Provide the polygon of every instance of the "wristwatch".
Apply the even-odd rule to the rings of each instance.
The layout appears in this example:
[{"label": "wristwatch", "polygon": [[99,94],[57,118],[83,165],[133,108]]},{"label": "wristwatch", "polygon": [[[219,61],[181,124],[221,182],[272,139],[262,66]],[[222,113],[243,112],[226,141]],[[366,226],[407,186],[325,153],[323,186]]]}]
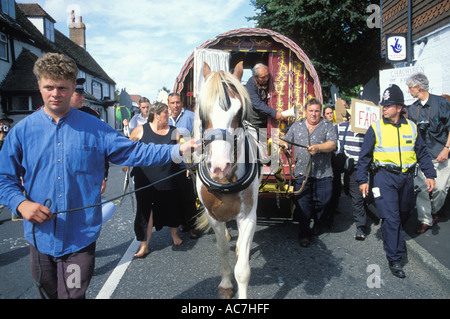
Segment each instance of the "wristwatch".
[{"label": "wristwatch", "polygon": [[444,147],[450,150],[450,146],[446,146]]}]

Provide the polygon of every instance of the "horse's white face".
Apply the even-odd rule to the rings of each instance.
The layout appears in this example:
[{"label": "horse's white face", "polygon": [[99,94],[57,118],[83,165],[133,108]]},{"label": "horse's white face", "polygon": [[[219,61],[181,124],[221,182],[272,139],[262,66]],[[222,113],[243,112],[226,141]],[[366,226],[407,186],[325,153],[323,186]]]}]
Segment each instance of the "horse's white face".
[{"label": "horse's white face", "polygon": [[232,165],[231,164],[235,161],[234,156],[234,148],[233,137],[236,132],[237,127],[233,127],[233,121],[242,107],[241,101],[237,98],[230,96],[230,100],[231,104],[230,108],[226,111],[219,105],[219,99],[217,99],[212,109],[212,113],[210,116],[210,124],[213,129],[221,129],[226,130],[231,134],[227,134],[227,140],[219,139],[213,141],[210,145],[210,176],[214,179],[221,179],[225,177],[229,171]]}]

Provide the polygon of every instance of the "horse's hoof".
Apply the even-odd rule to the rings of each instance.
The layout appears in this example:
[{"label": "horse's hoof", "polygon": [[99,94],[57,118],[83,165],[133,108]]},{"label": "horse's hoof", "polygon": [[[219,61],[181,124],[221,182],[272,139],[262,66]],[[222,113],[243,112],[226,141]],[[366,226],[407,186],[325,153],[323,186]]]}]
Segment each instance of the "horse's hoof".
[{"label": "horse's hoof", "polygon": [[230,299],[234,296],[234,292],[232,288],[225,288],[219,287],[218,292],[220,298],[223,299]]},{"label": "horse's hoof", "polygon": [[228,233],[228,229],[225,229],[226,232],[225,235],[228,242],[231,242],[231,236],[229,232]]}]

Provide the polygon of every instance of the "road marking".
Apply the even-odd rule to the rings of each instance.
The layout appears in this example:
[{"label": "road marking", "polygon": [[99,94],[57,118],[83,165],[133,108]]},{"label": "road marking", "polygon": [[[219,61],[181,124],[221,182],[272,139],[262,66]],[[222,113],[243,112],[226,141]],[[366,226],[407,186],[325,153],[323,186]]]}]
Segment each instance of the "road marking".
[{"label": "road marking", "polygon": [[134,254],[140,246],[140,242],[134,239],[121,259],[109,277],[96,297],[96,299],[110,299],[111,295],[112,295],[124,274],[129,265],[134,258]]}]

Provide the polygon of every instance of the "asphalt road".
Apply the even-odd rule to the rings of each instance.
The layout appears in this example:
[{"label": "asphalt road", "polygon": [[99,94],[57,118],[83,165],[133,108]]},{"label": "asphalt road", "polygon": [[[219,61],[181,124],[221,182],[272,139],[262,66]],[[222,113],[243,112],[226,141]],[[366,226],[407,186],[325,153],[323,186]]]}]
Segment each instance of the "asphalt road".
[{"label": "asphalt road", "polygon": [[[390,273],[382,246],[380,226],[376,218],[370,220],[370,232],[365,241],[357,241],[353,238],[355,230],[351,216],[350,199],[343,194],[339,207],[342,213],[336,216],[334,227],[315,238],[313,244],[307,248],[300,247],[297,241],[297,224],[289,218],[288,203],[281,202],[282,209],[278,209],[273,201],[260,201],[260,212],[251,252],[251,277],[249,285],[248,298],[257,300],[278,299],[446,299],[450,297],[445,288],[415,260],[407,254],[404,258],[404,267],[407,277],[403,279],[396,278]],[[179,299],[175,312],[181,312],[190,300],[213,300],[217,298],[217,286],[220,281],[219,260],[215,245],[215,235],[210,231],[197,240],[190,239],[187,233],[180,233],[184,243],[178,247],[173,246],[168,228],[153,232],[150,246],[152,252],[144,259],[132,259],[136,246],[133,229],[134,213],[132,209],[132,196],[126,196],[112,218],[104,226],[97,244],[96,267],[87,295],[88,299]],[[0,299],[35,299],[39,297],[30,274],[28,244],[23,238],[22,221],[11,221],[11,213],[4,208],[0,214]],[[124,175],[119,166],[111,165],[105,200],[122,194]],[[228,223],[232,239],[232,253],[238,235],[235,221]],[[234,262],[233,252],[229,259]]]}]

